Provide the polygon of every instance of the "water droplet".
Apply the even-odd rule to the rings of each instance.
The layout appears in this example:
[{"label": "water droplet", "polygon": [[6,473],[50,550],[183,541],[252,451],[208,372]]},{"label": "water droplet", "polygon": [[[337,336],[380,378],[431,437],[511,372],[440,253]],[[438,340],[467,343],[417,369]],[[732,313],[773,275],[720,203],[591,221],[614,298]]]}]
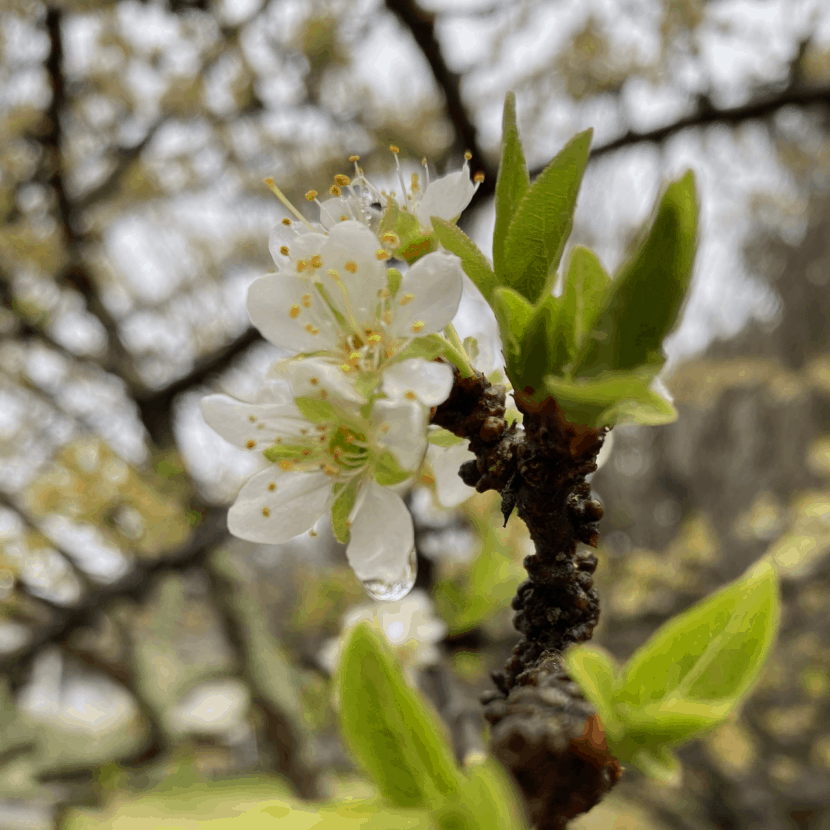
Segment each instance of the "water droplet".
[{"label": "water droplet", "polygon": [[412,590],[417,576],[417,559],[414,547],[408,555],[403,572],[397,576],[389,579],[377,578],[362,580],[364,588],[369,596],[375,600],[387,602],[396,601],[402,599]]}]

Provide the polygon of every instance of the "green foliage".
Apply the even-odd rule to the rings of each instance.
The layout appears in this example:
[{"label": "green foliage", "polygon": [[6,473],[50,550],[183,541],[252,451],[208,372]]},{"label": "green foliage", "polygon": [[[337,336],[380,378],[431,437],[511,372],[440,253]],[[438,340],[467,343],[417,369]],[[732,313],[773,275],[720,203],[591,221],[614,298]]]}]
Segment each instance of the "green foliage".
[{"label": "green foliage", "polygon": [[577,194],[588,159],[592,131],[588,130],[575,136],[545,169],[527,191],[518,206],[511,222],[505,243],[503,268],[498,272],[501,283],[513,288],[535,304],[552,289],[552,281],[572,226]]},{"label": "green foliage", "polygon": [[431,220],[435,233],[441,243],[446,249],[460,258],[464,271],[480,291],[487,301],[491,302],[493,291],[498,285],[496,276],[486,257],[469,237],[455,225],[434,215]]},{"label": "green foliage", "polygon": [[771,648],[777,628],[779,615],[777,578],[773,566],[763,559],[738,580],[668,622],[636,653],[621,672],[606,654],[590,647],[571,648],[565,657],[570,672],[600,714],[611,750],[621,762],[634,765],[649,775],[669,781],[679,769],[670,749],[721,723],[748,693],[757,678]]},{"label": "green foliage", "polygon": [[694,175],[688,171],[682,178],[669,185],[659,204],[653,223],[644,239],[614,279],[605,299],[603,311],[581,350],[574,372],[580,375],[591,375],[610,370],[629,370],[645,364],[662,363],[662,342],[674,327],[690,283],[696,243],[697,210]]},{"label": "green foliage", "polygon": [[496,191],[496,222],[493,247],[494,269],[462,233],[448,225],[436,230],[442,243],[465,261],[465,270],[479,286],[493,308],[500,326],[508,377],[516,389],[539,403],[553,395],[570,421],[590,426],[614,425],[624,421],[646,424],[666,423],[677,416],[671,404],[650,387],[663,362],[663,340],[674,328],[691,280],[696,240],[697,206],[692,172],[670,185],[660,201],[648,232],[612,281],[593,252],[581,246],[574,249],[564,276],[561,297],[552,296],[558,266],[571,229],[579,187],[589,158],[591,131],[577,134],[530,185],[517,128],[513,93],[506,98],[503,123],[502,161]]},{"label": "green foliage", "polygon": [[497,178],[495,193],[495,207],[496,213],[493,244],[493,259],[496,272],[503,273],[505,269],[504,250],[509,228],[517,208],[530,186],[529,176],[516,122],[515,94],[510,90],[505,100],[503,119],[502,155]]},{"label": "green foliage", "polygon": [[394,805],[404,807],[427,807],[459,791],[460,775],[438,724],[417,694],[409,688],[381,642],[365,623],[354,628],[343,653],[340,669],[341,709],[341,728],[348,746],[383,795]]}]

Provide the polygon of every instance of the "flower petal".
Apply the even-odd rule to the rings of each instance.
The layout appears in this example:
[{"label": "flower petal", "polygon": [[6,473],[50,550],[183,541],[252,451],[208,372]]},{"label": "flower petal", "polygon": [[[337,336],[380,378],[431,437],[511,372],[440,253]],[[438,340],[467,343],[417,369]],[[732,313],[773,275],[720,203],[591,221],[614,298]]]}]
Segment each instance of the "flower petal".
[{"label": "flower petal", "polygon": [[426,427],[426,413],[423,407],[415,402],[387,400],[383,399],[375,402],[372,409],[372,419],[381,426],[376,442],[390,450],[404,471],[414,471],[421,464],[427,444]]},{"label": "flower petal", "polygon": [[[302,260],[310,260],[312,256],[319,254],[326,241],[326,234],[309,232],[304,226],[289,226],[279,223],[272,230],[269,239],[269,250],[281,273],[297,274],[297,261]],[[288,254],[282,254],[283,249],[288,249]]]},{"label": "flower petal", "polygon": [[365,486],[365,496],[352,525],[350,541],[346,552],[349,563],[362,582],[377,581],[385,583],[395,583],[407,569],[410,555],[414,547],[414,530],[411,516],[400,496],[370,480]]},{"label": "flower petal", "polygon": [[336,347],[338,340],[338,328],[320,295],[309,280],[296,276],[281,274],[263,276],[253,282],[248,291],[247,308],[254,326],[272,343],[293,352],[314,351]]},{"label": "flower petal", "polygon": [[423,358],[410,358],[392,365],[383,371],[383,390],[389,398],[397,400],[417,398],[420,402],[430,407],[435,406],[445,401],[449,395],[453,384],[453,372],[448,364],[429,361]]},{"label": "flower petal", "polygon": [[431,216],[437,216],[448,221],[456,219],[469,204],[476,190],[474,183],[470,179],[468,166],[465,162],[464,168],[460,172],[449,174],[430,183],[426,189],[422,198],[416,209],[416,215],[420,223],[428,228],[431,224]]},{"label": "flower petal", "polygon": [[[338,366],[319,358],[308,358],[298,359],[294,358],[280,361],[271,366],[265,377],[279,377],[288,380],[295,396],[322,397],[329,400],[333,399],[363,404],[366,400],[355,388],[352,378]],[[353,369],[351,375],[357,375]]]},{"label": "flower petal", "polygon": [[475,489],[465,484],[459,476],[459,469],[462,464],[469,460],[475,459],[475,455],[468,449],[466,443],[460,443],[447,448],[430,445],[427,451],[427,456],[435,478],[437,498],[440,505],[446,508],[455,508],[475,493]]},{"label": "flower petal", "polygon": [[242,488],[235,503],[228,512],[228,529],[235,536],[250,541],[268,544],[282,543],[310,529],[325,511],[331,494],[332,479],[323,472],[284,472],[275,466],[254,475]]},{"label": "flower petal", "polygon": [[414,335],[421,335],[441,331],[455,316],[461,297],[463,284],[461,262],[456,256],[443,251],[438,251],[423,256],[404,274],[392,306],[393,318],[388,330],[395,336],[410,338]]},{"label": "flower petal", "polygon": [[299,429],[308,425],[293,403],[278,403],[250,404],[241,402],[227,395],[215,394],[204,398],[201,403],[203,416],[206,423],[226,440],[240,448],[263,450],[273,445],[281,437],[299,435]]}]

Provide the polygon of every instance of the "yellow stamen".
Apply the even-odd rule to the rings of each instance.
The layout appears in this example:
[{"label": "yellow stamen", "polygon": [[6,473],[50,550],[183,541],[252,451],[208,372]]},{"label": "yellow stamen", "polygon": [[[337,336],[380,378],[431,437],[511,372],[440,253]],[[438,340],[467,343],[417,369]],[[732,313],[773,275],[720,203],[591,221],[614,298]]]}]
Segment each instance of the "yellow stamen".
[{"label": "yellow stamen", "polygon": [[382,235],[382,242],[396,249],[400,244],[400,239],[398,235],[392,231],[388,231]]},{"label": "yellow stamen", "polygon": [[277,486],[275,482],[271,482],[268,486],[268,490],[272,492],[276,490]]},{"label": "yellow stamen", "polygon": [[416,400],[417,398],[416,394],[412,390],[408,390],[405,394],[404,397],[409,400]]},{"label": "yellow stamen", "polygon": [[360,159],[359,155],[353,155],[349,157],[349,161],[352,163],[356,163]]},{"label": "yellow stamen", "polygon": [[330,278],[336,282],[341,282],[341,277],[339,273],[336,269],[328,269],[326,273]]},{"label": "yellow stamen", "polygon": [[377,334],[378,333],[374,333],[368,337],[368,342],[373,343],[371,344],[376,344],[380,343],[382,339],[381,335]]},{"label": "yellow stamen", "polygon": [[286,246],[281,246],[279,250],[280,250],[280,253],[284,256],[288,256],[289,254],[289,248]]},{"label": "yellow stamen", "polygon": [[464,154],[464,158],[468,161],[472,159],[472,154],[468,149]]},{"label": "yellow stamen", "polygon": [[383,314],[383,321],[386,325],[390,325],[392,321],[392,315],[391,311],[387,309]]},{"label": "yellow stamen", "polygon": [[388,287],[385,287],[379,291],[379,297],[382,299],[387,299],[391,296],[391,292]]},{"label": "yellow stamen", "polygon": [[485,176],[484,172],[479,171],[474,175],[473,180],[476,183],[480,183],[484,181],[485,177]]},{"label": "yellow stamen", "polygon": [[309,201],[313,201],[317,198],[318,194],[319,193],[315,190],[310,190],[305,194],[305,198]]},{"label": "yellow stamen", "polygon": [[397,154],[400,152],[399,148],[395,145],[390,145],[389,149],[392,153]]},{"label": "yellow stamen", "polygon": [[313,268],[318,269],[323,265],[323,261],[321,255],[314,255],[311,259],[311,264]]},{"label": "yellow stamen", "polygon": [[267,507],[263,507],[262,510],[262,515],[266,518],[270,516],[270,509]]},{"label": "yellow stamen", "polygon": [[249,421],[253,423],[257,421],[256,416],[252,415],[249,415]]},{"label": "yellow stamen", "polygon": [[280,466],[283,470],[288,471],[293,468],[293,462],[288,459],[284,459],[280,461]]},{"label": "yellow stamen", "polygon": [[305,260],[299,260],[296,265],[296,269],[298,273],[302,273],[306,268],[307,264]]},{"label": "yellow stamen", "polygon": [[412,332],[417,334],[425,328],[425,323],[422,321],[416,321],[411,327]]},{"label": "yellow stamen", "polygon": [[296,319],[300,315],[301,311],[300,306],[295,304],[290,307],[289,315],[292,319]]},{"label": "yellow stamen", "polygon": [[246,447],[249,449],[253,449],[256,445],[256,442],[253,440],[248,440],[246,443]]},{"label": "yellow stamen", "polygon": [[375,254],[376,258],[381,261],[387,260],[390,258],[390,254],[386,251],[382,249],[378,249]]},{"label": "yellow stamen", "polygon": [[319,328],[311,324],[306,324],[305,329],[309,334],[313,335],[317,335],[319,332]]},{"label": "yellow stamen", "polygon": [[[269,188],[293,215],[307,226],[312,231],[316,231],[313,227],[291,203],[284,195],[276,185],[272,177],[268,177],[264,181]],[[291,225],[290,220],[283,219],[283,224]]]},{"label": "yellow stamen", "polygon": [[414,295],[410,293],[406,293],[401,297],[400,302],[400,306],[406,306],[414,299]]},{"label": "yellow stamen", "polygon": [[311,306],[311,299],[312,299],[310,294],[304,294],[302,297],[302,305],[307,308]]},{"label": "yellow stamen", "polygon": [[342,191],[340,187],[335,184],[330,187],[329,190],[330,194],[335,197],[339,197],[342,195]]},{"label": "yellow stamen", "polygon": [[351,181],[349,177],[345,175],[341,174],[337,174],[334,178],[335,183],[341,187],[344,187],[349,185]]},{"label": "yellow stamen", "polygon": [[351,273],[356,273],[358,266],[356,262],[352,261],[347,261],[344,266],[345,270]]},{"label": "yellow stamen", "polygon": [[292,222],[288,217],[284,217],[281,221],[283,225],[287,226],[291,226]]}]

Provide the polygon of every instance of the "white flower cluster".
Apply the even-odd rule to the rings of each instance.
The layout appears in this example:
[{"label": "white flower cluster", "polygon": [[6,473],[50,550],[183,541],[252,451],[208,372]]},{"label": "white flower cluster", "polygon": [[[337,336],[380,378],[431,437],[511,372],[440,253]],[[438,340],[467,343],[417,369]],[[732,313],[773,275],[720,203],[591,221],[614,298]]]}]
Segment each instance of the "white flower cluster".
[{"label": "white flower cluster", "polygon": [[247,404],[224,395],[210,395],[201,403],[205,421],[229,442],[263,456],[269,464],[245,483],[227,517],[231,533],[249,541],[278,544],[312,528],[328,512],[337,538],[348,543],[347,558],[371,597],[386,600],[400,599],[410,591],[415,579],[414,535],[411,517],[401,498],[390,489],[416,473],[426,452],[429,409],[445,400],[452,386],[452,367],[432,358],[442,350],[436,340],[455,315],[462,293],[462,268],[457,257],[437,248],[430,225],[431,215],[454,220],[476,192],[467,168],[428,184],[422,195],[415,175],[408,192],[404,185],[402,202],[370,185],[354,159],[357,177],[336,176],[330,199],[320,202],[314,190],[306,196],[320,206],[320,223],[309,223],[271,183],[272,188],[300,222],[284,219],[271,234],[270,247],[277,271],[256,280],[249,288],[247,306],[252,322],[270,342],[297,355],[272,366],[255,401]]}]

